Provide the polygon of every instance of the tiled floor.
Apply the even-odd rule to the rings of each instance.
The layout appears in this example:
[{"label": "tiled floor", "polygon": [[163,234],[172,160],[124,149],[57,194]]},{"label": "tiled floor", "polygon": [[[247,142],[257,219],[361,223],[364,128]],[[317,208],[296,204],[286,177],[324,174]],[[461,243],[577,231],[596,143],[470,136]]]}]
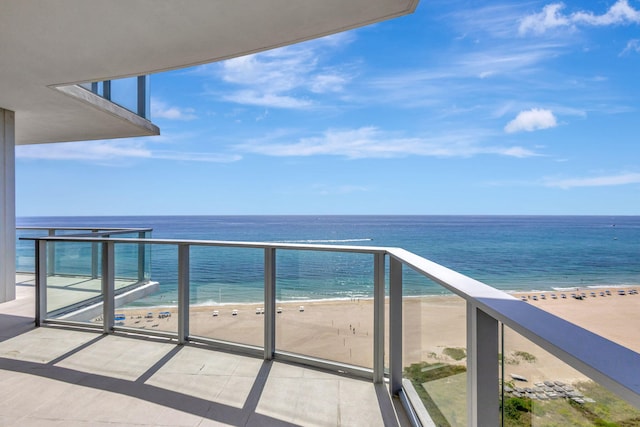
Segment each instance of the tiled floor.
[{"label": "tiled floor", "polygon": [[113,335],[55,327],[33,328],[33,287],[18,285],[18,299],[0,306],[0,426],[220,426],[359,426],[406,425],[405,418],[398,420],[395,411],[399,404],[390,399],[385,386],[303,367],[217,351],[194,345],[177,346],[167,340]]}]

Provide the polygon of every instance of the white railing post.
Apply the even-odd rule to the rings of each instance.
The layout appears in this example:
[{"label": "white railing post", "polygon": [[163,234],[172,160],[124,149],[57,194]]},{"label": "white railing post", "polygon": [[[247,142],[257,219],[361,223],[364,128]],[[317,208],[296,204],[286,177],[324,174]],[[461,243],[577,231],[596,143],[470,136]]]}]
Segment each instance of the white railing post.
[{"label": "white railing post", "polygon": [[36,326],[40,326],[44,323],[47,313],[47,260],[48,256],[47,253],[48,247],[46,240],[35,240],[36,251],[35,255],[35,268],[36,280],[35,284],[36,288],[36,305],[35,322]]},{"label": "white railing post", "polygon": [[467,302],[467,398],[468,426],[498,426],[500,421],[499,398],[499,371],[498,354],[499,346],[498,321],[475,306],[471,302]]},{"label": "white railing post", "polygon": [[[138,246],[138,282],[143,282],[145,279],[145,274],[146,248],[144,243],[140,243]],[[138,239],[144,239],[146,236],[146,232],[138,232]]]},{"label": "white railing post", "polygon": [[190,273],[189,269],[190,261],[190,246],[186,244],[180,244],[178,247],[178,343],[183,344],[187,341],[189,334],[189,292]]},{"label": "white railing post", "polygon": [[373,372],[373,379],[374,383],[382,383],[384,379],[384,354],[385,316],[385,253],[376,253],[374,256],[374,313]]},{"label": "white railing post", "polygon": [[276,248],[265,248],[264,253],[264,301],[265,307],[264,318],[264,360],[270,360],[273,358],[275,351],[276,293]]},{"label": "white railing post", "polygon": [[103,306],[103,333],[111,333],[114,327],[115,295],[115,257],[114,242],[102,242],[102,280]]},{"label": "white railing post", "polygon": [[[91,243],[92,248],[91,252],[92,256],[91,269],[91,275],[92,279],[96,279],[99,275],[98,276],[99,255],[98,257],[99,244],[96,242],[92,242],[94,243]],[[94,229],[93,228],[92,233],[96,233],[100,230]]]},{"label": "white railing post", "polygon": [[403,355],[402,348],[403,344],[402,303],[402,263],[394,258],[390,259],[389,320],[389,358],[390,370],[389,391],[392,396],[398,395],[402,388]]},{"label": "white railing post", "polygon": [[[55,275],[55,246],[56,248],[55,242],[52,242],[47,245],[47,264],[48,272],[47,270],[48,275]],[[48,229],[48,236],[52,237],[56,235],[56,229]]]}]

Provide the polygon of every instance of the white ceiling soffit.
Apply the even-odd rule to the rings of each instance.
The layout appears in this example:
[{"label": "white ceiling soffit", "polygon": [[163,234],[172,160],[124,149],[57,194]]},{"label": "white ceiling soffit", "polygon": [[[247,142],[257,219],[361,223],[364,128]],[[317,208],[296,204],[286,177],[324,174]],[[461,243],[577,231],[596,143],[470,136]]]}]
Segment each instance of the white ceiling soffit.
[{"label": "white ceiling soffit", "polygon": [[415,10],[418,0],[106,0],[1,0],[0,5],[0,107],[16,111],[16,139],[19,144],[122,137],[155,134],[154,126],[141,126],[111,112],[106,112],[52,88],[57,86],[153,73],[236,57],[347,30],[410,13]]}]

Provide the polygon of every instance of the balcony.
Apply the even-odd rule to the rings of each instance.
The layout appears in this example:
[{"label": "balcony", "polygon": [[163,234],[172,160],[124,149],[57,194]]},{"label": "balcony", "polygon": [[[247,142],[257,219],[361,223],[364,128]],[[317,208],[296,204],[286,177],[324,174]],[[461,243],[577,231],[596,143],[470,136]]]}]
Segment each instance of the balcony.
[{"label": "balcony", "polygon": [[[103,419],[113,422],[136,423],[149,413],[167,420],[177,413],[187,413],[185,423],[207,422],[240,425],[537,425],[632,421],[639,418],[640,392],[639,354],[502,292],[401,249],[367,246],[280,244],[257,242],[185,241],[99,235],[35,236],[35,275],[30,286],[18,286],[28,296],[16,302],[23,312],[35,298],[35,324],[49,327],[32,329],[33,317],[6,317],[16,335],[0,343],[1,368],[22,379],[26,373],[36,373],[37,382],[59,382],[79,395],[97,393],[115,400],[97,406],[87,396],[68,406],[55,404],[58,392],[44,398],[49,402],[25,413],[35,420],[53,413],[56,419]],[[61,273],[50,270],[56,254],[71,253],[77,247],[96,248],[100,289],[83,303],[71,297],[68,311],[51,302]],[[175,272],[154,294],[127,301],[118,301],[118,279],[127,266],[145,266],[151,253]],[[345,299],[329,303],[322,301],[322,282],[306,286],[319,270],[327,279],[345,283]],[[350,280],[369,283],[370,292],[356,295],[348,293]],[[80,271],[96,263],[92,254],[74,258]],[[82,414],[80,418],[68,418],[72,407]],[[437,296],[419,290],[440,289]],[[104,408],[125,407],[117,414]],[[86,315],[87,306],[94,306],[94,314]],[[4,313],[11,314],[12,305],[5,305]]]}]

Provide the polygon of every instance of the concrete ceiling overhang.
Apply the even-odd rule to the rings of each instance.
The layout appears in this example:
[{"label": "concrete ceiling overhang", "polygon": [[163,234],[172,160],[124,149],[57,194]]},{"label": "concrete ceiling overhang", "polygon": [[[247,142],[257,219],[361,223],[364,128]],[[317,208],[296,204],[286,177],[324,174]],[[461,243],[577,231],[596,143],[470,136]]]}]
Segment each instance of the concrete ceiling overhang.
[{"label": "concrete ceiling overhang", "polygon": [[115,107],[110,109],[56,88],[66,85],[147,74],[223,60],[340,32],[413,12],[419,0],[92,0],[1,0],[0,5],[0,108],[16,111],[16,144],[113,138],[157,134],[158,130],[152,123],[133,120]]}]

